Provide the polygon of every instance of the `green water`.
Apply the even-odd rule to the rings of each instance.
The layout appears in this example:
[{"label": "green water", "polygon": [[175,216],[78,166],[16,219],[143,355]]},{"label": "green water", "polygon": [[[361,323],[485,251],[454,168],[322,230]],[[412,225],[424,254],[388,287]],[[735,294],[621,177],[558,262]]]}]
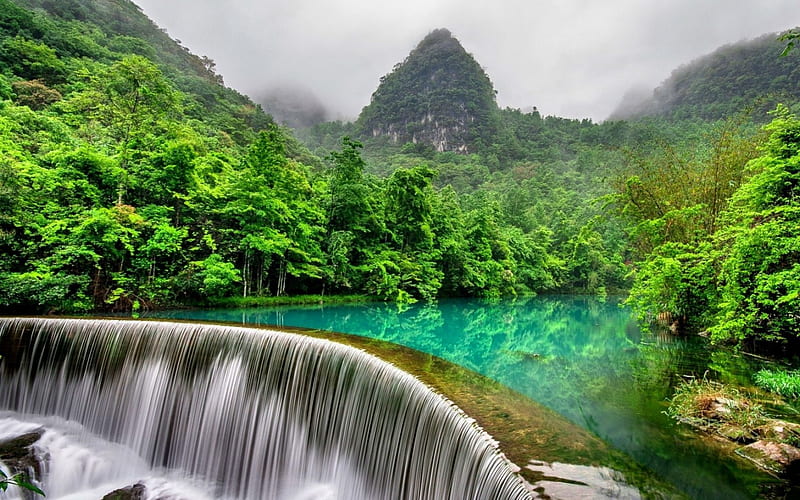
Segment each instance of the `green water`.
[{"label": "green water", "polygon": [[406,307],[382,303],[308,307],[297,306],[254,309],[200,310],[161,312],[150,317],[233,322],[244,324],[290,326],[337,331],[384,340],[432,354],[489,377],[550,408],[590,430],[693,498],[752,498],[758,494],[758,483],[768,479],[717,448],[706,444],[662,414],[674,386],[684,375],[702,376],[705,372],[724,381],[747,382],[753,370],[758,369],[753,360],[725,351],[711,349],[699,338],[685,339],[641,333],[628,311],[613,301],[601,302],[591,298],[562,296],[529,298],[513,301],[448,300],[433,304],[417,304]]}]

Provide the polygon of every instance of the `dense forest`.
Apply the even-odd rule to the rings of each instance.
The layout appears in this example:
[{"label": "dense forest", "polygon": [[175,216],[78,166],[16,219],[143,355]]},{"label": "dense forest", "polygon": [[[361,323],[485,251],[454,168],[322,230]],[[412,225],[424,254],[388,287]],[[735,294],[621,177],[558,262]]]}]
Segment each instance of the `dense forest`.
[{"label": "dense forest", "polygon": [[[768,115],[755,102],[774,91],[775,81],[796,82],[797,50],[779,58],[783,45],[774,35],[752,42],[757,50],[729,47],[703,63],[735,60],[739,82],[754,82],[738,100],[709,89],[730,77],[725,71],[705,72],[700,84],[683,68],[670,81],[692,81],[693,94],[725,98],[726,107],[684,95],[676,112],[596,123],[497,108],[490,79],[446,30],[434,30],[393,72],[382,78],[370,104],[355,123],[330,122],[294,132],[278,125],[247,97],[225,87],[211,60],[194,55],[152,24],[130,0],[75,1],[0,0],[0,306],[12,311],[69,312],[137,309],[275,296],[360,294],[393,301],[431,300],[449,296],[501,297],[549,292],[624,293],[644,320],[666,319],[678,330],[708,330],[718,342],[789,344],[797,338],[800,247],[797,206],[800,123],[796,116],[797,89],[780,87],[782,104]],[[766,86],[746,76],[771,74]]]}]

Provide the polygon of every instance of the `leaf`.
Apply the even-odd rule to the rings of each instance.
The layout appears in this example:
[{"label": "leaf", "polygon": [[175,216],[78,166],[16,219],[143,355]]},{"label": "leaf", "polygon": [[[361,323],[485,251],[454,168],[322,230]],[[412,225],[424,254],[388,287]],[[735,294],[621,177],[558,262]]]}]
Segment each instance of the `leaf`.
[{"label": "leaf", "polygon": [[46,496],[44,492],[39,488],[33,484],[28,481],[23,475],[16,476],[16,483],[19,487],[23,488],[38,494],[42,496]]}]

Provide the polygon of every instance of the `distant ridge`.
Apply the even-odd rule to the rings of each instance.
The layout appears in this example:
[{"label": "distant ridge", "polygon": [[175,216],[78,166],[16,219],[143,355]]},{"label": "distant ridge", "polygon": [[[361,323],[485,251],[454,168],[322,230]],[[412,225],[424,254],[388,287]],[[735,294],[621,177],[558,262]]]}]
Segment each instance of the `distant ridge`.
[{"label": "distant ridge", "polygon": [[796,51],[785,57],[779,57],[786,43],[777,40],[779,33],[773,33],[753,39],[723,46],[711,53],[676,69],[664,82],[651,93],[645,95],[631,92],[622,101],[609,118],[615,120],[651,116],[659,116],[680,119],[701,119],[712,120],[730,116],[755,107],[772,107],[776,101],[795,102],[800,101],[800,55]]}]

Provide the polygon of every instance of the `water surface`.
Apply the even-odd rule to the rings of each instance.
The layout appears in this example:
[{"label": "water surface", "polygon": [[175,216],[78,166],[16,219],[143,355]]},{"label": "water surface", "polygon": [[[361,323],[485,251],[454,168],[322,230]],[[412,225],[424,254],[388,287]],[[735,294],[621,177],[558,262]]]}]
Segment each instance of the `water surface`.
[{"label": "water surface", "polygon": [[729,381],[746,382],[755,366],[753,361],[726,351],[709,349],[701,338],[681,339],[672,336],[642,333],[633,320],[630,312],[613,300],[603,302],[587,297],[558,296],[529,298],[512,301],[452,300],[406,306],[385,303],[303,307],[294,306],[248,309],[168,311],[152,315],[167,318],[300,327],[343,332],[383,340],[429,353],[483,374],[552,409],[594,433],[694,498],[752,498],[758,494],[758,484],[768,479],[738,459],[704,443],[662,414],[675,385],[683,376],[708,374]]}]

